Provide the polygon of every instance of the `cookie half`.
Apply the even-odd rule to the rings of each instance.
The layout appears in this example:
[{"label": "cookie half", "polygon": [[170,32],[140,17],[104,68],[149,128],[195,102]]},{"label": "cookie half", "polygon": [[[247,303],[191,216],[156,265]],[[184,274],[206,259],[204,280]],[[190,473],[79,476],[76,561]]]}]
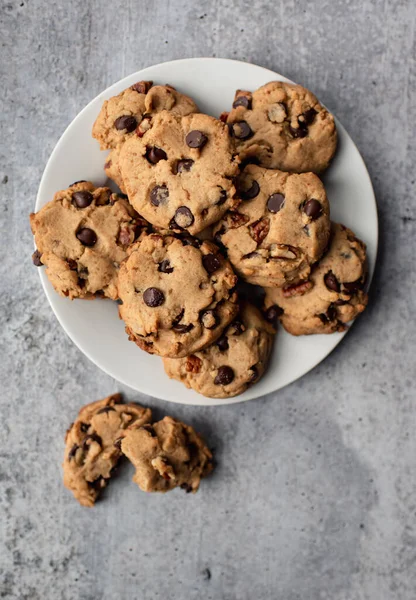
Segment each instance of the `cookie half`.
[{"label": "cookie half", "polygon": [[121,450],[117,442],[125,429],[134,423],[141,426],[151,421],[151,410],[136,404],[122,404],[121,394],[114,394],[104,399],[87,405],[80,410],[77,418],[67,431],[65,454],[63,466],[64,484],[81,504],[88,507],[93,506],[101,490],[106,486],[114,468],[121,457]]}]

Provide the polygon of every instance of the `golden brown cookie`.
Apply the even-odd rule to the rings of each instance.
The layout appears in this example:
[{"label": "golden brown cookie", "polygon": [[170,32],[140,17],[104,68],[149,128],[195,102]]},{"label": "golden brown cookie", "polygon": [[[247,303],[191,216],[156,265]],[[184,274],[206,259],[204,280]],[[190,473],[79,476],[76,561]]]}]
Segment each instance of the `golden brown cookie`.
[{"label": "golden brown cookie", "polygon": [[57,292],[61,295],[71,298],[92,298],[96,296],[103,296],[113,299],[118,299],[117,283],[120,263],[127,257],[127,250],[132,243],[146,232],[148,225],[121,195],[112,193],[109,188],[95,188],[91,182],[77,182],[65,190],[56,193],[54,199],[44,206],[38,213],[30,215],[30,222],[37,248],[32,260],[36,266],[46,265],[46,274]]},{"label": "golden brown cookie", "polygon": [[324,108],[310,91],[298,85],[275,81],[262,86],[253,93],[237,89],[232,109],[227,118],[227,122],[234,137],[240,157],[242,161],[257,162],[264,167],[300,173],[312,171],[318,174],[327,168],[335,152],[337,143],[337,135],[333,116]]},{"label": "golden brown cookie", "polygon": [[133,248],[128,259],[120,266],[119,291],[122,304],[119,308],[120,316],[124,321],[129,338],[146,351],[164,356],[181,357],[205,347],[216,340],[238,312],[237,298],[234,289],[237,279],[229,263],[214,244],[184,235],[176,237],[172,235],[150,234]]},{"label": "golden brown cookie", "polygon": [[250,386],[261,378],[267,366],[272,347],[275,331],[256,308],[248,303],[244,303],[239,315],[227,328],[222,336],[213,344],[204,350],[194,353],[189,356],[178,359],[164,358],[164,365],[166,373],[172,378],[182,382],[188,387],[207,397],[216,398],[229,398],[242,393]]},{"label": "golden brown cookie", "polygon": [[64,484],[81,504],[88,507],[93,506],[101,490],[106,486],[114,468],[121,457],[121,450],[117,442],[125,429],[134,423],[140,426],[151,422],[151,410],[136,404],[121,404],[121,394],[114,394],[104,399],[87,405],[80,410],[77,418],[68,430],[65,438],[66,446],[63,466],[64,478]]},{"label": "golden brown cookie", "polygon": [[213,469],[212,454],[201,438],[192,427],[170,417],[164,419],[151,425],[142,426],[136,422],[124,432],[121,442],[121,450],[129,459],[137,470],[132,480],[145,492],[166,492],[178,487],[194,493],[198,490],[201,479],[210,473]]},{"label": "golden brown cookie", "polygon": [[137,136],[129,138],[121,148],[118,162],[125,190],[133,206],[156,227],[163,229],[185,230],[194,235],[201,231],[222,217],[225,212],[236,205],[233,179],[237,175],[239,162],[227,127],[220,121],[205,114],[192,114],[181,118],[165,111],[151,118],[150,127],[141,138]]},{"label": "golden brown cookie", "polygon": [[351,230],[342,225],[332,223],[332,238],[328,252],[314,268],[308,281],[284,289],[270,288],[266,289],[265,306],[267,319],[271,322],[276,322],[278,318],[288,332],[294,335],[329,333],[346,330],[347,324],[364,310],[368,302],[368,296],[364,290],[367,274],[366,248],[364,243],[356,238]]},{"label": "golden brown cookie", "polygon": [[328,244],[330,229],[329,205],[324,187],[319,178],[312,173],[294,174],[262,168],[256,165],[247,165],[238,179],[238,193],[242,201],[237,210],[231,211],[214,227],[214,238],[223,244],[227,250],[229,259],[238,274],[248,282],[262,286],[279,287],[305,279],[309,276],[311,267],[322,255]]}]

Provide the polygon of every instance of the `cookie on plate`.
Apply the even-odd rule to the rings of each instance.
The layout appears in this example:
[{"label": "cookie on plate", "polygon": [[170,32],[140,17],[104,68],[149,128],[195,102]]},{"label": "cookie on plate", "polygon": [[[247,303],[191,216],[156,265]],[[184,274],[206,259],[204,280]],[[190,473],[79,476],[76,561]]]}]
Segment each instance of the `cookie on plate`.
[{"label": "cookie on plate", "polygon": [[190,236],[176,237],[172,235],[151,234],[136,245],[120,268],[119,291],[122,303],[119,309],[120,317],[124,320],[129,338],[146,351],[164,356],[181,357],[198,350],[214,342],[238,312],[237,296],[234,290],[237,280],[229,263],[220,253],[217,247],[209,241],[202,242]]},{"label": "cookie on plate", "polygon": [[150,408],[144,408],[137,404],[121,404],[121,394],[114,394],[104,399],[87,405],[80,410],[77,418],[67,431],[65,455],[63,464],[64,484],[81,504],[88,507],[93,506],[101,490],[106,486],[114,468],[121,457],[121,451],[119,445],[115,444],[126,428],[134,423],[140,426],[150,423],[152,414]]},{"label": "cookie on plate", "polygon": [[335,153],[337,142],[337,134],[333,116],[320,104],[315,95],[301,86],[277,81],[273,81],[261,87],[253,93],[237,90],[232,109],[227,118],[227,122],[234,137],[240,157],[243,161],[256,162],[265,167],[287,171],[320,173],[326,169]]},{"label": "cookie on plate", "polygon": [[134,208],[155,226],[162,229],[185,230],[194,235],[201,231],[222,217],[225,212],[236,205],[235,190],[233,179],[238,174],[239,162],[227,128],[221,121],[204,114],[192,114],[181,118],[169,112],[165,111],[151,118],[150,127],[141,138],[136,136],[130,138],[121,146],[119,162],[124,187]]},{"label": "cookie on plate", "polygon": [[250,283],[270,287],[280,287],[308,278],[312,265],[321,257],[328,244],[330,232],[330,210],[324,186],[318,177],[312,173],[292,174],[276,170],[270,170],[254,165],[247,165],[242,172],[237,183],[239,197],[243,200],[237,210],[231,211],[214,228],[215,239],[223,244],[227,250],[229,259],[238,274]]},{"label": "cookie on plate", "polygon": [[166,492],[178,487],[194,493],[198,490],[201,479],[213,470],[212,453],[192,427],[170,417],[166,417],[160,421],[150,425],[142,426],[136,422],[123,433],[121,443],[121,449],[137,470],[132,480],[145,492]]},{"label": "cookie on plate", "polygon": [[96,296],[103,296],[113,299],[119,298],[117,288],[119,265],[126,257],[129,246],[147,231],[148,223],[141,219],[125,198],[104,187],[97,188],[90,182],[76,182],[67,189],[57,192],[54,198],[37,213],[30,214],[30,222],[37,248],[32,260],[36,266],[46,265],[46,274],[57,292],[61,295],[71,298],[92,298]]},{"label": "cookie on plate", "polygon": [[272,348],[275,331],[263,317],[258,309],[247,303],[243,303],[240,314],[228,327],[222,336],[211,346],[201,351],[180,359],[164,358],[164,364],[165,370],[169,377],[180,381],[190,388],[205,396],[213,398],[229,398],[242,393],[251,385],[259,380],[265,371]]},{"label": "cookie on plate", "polygon": [[330,247],[327,253],[312,271],[309,281],[284,289],[266,289],[265,301],[266,317],[270,322],[275,322],[279,319],[286,330],[293,335],[328,333],[346,330],[346,324],[364,310],[368,302],[368,296],[364,290],[367,274],[366,248],[364,243],[357,238],[351,230],[342,225],[333,223]]},{"label": "cookie on plate", "polygon": [[164,110],[169,111],[179,116],[184,116],[192,113],[199,112],[196,103],[189,97],[180,93],[170,85],[153,85],[151,81],[140,81],[117,95],[104,102],[101,110],[93,126],[92,135],[99,141],[101,149],[112,149],[105,163],[105,169],[107,176],[115,182],[124,193],[125,190],[119,167],[119,153],[121,145],[131,136],[142,136],[151,125],[152,116]]}]

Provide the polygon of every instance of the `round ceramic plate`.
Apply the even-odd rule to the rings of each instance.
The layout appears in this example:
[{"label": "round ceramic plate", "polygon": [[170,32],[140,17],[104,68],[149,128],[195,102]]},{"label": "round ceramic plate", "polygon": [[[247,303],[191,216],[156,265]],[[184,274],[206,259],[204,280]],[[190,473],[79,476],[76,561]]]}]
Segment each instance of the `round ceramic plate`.
[{"label": "round ceramic plate", "polygon": [[[127,339],[122,321],[118,317],[117,305],[109,300],[73,301],[60,297],[51,286],[43,269],[38,269],[47,298],[62,327],[82,352],[100,368],[119,381],[142,393],[175,402],[199,405],[216,405],[249,400],[277,390],[301,377],[326,357],[341,340],[344,334],[292,337],[280,327],[276,340],[274,352],[266,375],[255,385],[243,394],[232,399],[218,400],[206,398],[168,378],[164,371],[160,357],[148,355]],[[74,181],[82,179],[90,180],[97,184],[108,184],[103,169],[107,152],[100,151],[98,143],[91,137],[91,129],[104,100],[118,93],[139,80],[152,80],[156,83],[168,83],[194,98],[201,110],[216,117],[230,109],[236,89],[253,90],[272,80],[289,81],[279,74],[252,64],[224,59],[197,58],[173,61],[146,68],[118,82],[99,95],[78,114],[59,140],[48,162],[41,181],[36,203],[36,211],[53,198],[56,191],[66,188]],[[332,219],[348,226],[368,245],[370,279],[374,270],[377,248],[378,228],[375,198],[368,173],[358,150],[338,120],[339,146],[336,157],[324,177],[325,184],[330,202]]]}]

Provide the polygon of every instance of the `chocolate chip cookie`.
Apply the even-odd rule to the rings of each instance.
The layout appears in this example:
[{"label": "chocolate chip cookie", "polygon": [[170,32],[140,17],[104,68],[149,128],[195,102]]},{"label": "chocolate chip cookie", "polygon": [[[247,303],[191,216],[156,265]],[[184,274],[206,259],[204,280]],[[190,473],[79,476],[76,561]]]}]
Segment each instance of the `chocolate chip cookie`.
[{"label": "chocolate chip cookie", "polygon": [[93,506],[101,490],[106,486],[114,468],[121,457],[121,451],[117,442],[126,427],[135,424],[141,426],[151,422],[151,410],[136,404],[121,404],[121,394],[114,394],[102,400],[86,405],[80,410],[77,418],[67,431],[65,455],[63,464],[64,484],[81,504],[88,507]]},{"label": "chocolate chip cookie", "polygon": [[256,162],[265,167],[287,171],[320,173],[326,169],[335,153],[337,142],[337,135],[333,116],[324,108],[310,91],[298,85],[275,81],[261,87],[253,93],[237,89],[232,109],[228,116],[227,121],[237,146],[240,157],[243,161]]},{"label": "chocolate chip cookie", "polygon": [[93,127],[92,134],[99,142],[101,149],[112,149],[106,160],[104,168],[107,176],[115,182],[124,193],[125,190],[119,167],[119,155],[121,145],[131,136],[142,136],[151,125],[152,117],[163,110],[169,111],[176,115],[183,116],[193,113],[198,112],[198,108],[194,101],[189,97],[180,93],[170,85],[153,85],[151,81],[140,81],[117,95],[105,101]]},{"label": "chocolate chip cookie", "polygon": [[368,296],[364,290],[367,274],[366,248],[364,243],[355,237],[354,232],[342,225],[333,223],[332,228],[332,237],[330,247],[327,253],[313,270],[308,281],[283,289],[266,289],[265,306],[267,319],[271,322],[275,322],[279,319],[287,331],[294,335],[329,333],[346,330],[346,324],[364,310],[368,302]]},{"label": "chocolate chip cookie", "polygon": [[185,230],[194,235],[221,218],[226,211],[236,205],[234,179],[238,172],[239,161],[234,154],[234,147],[226,126],[220,121],[204,114],[192,114],[181,118],[167,111],[154,116],[149,123],[149,128],[142,137],[135,136],[128,139],[121,148],[120,153],[119,164],[124,187],[134,208],[155,226],[164,229]]},{"label": "chocolate chip cookie", "polygon": [[259,380],[264,372],[271,352],[274,336],[274,330],[255,307],[247,303],[243,303],[240,314],[228,327],[222,336],[211,346],[201,351],[180,359],[164,358],[164,365],[166,373],[172,378],[184,383],[188,388],[192,388],[199,393],[212,398],[229,398],[242,393],[251,385]]},{"label": "chocolate chip cookie", "polygon": [[91,182],[77,182],[68,188],[56,193],[54,199],[44,206],[38,213],[30,215],[30,221],[37,247],[32,259],[36,266],[46,265],[46,274],[57,292],[61,295],[71,298],[91,298],[95,296],[103,296],[113,299],[119,298],[117,289],[119,265],[126,257],[129,246],[147,231],[148,224],[143,220],[122,196],[112,193],[109,188],[95,188]]},{"label": "chocolate chip cookie", "polygon": [[228,258],[238,274],[250,283],[270,287],[280,287],[308,278],[312,266],[322,255],[328,243],[330,232],[329,205],[324,187],[319,178],[312,173],[291,174],[276,170],[270,170],[254,165],[246,165],[237,182],[238,193],[242,201],[237,210],[228,212],[223,219],[214,229],[214,239],[223,244],[228,252]]},{"label": "chocolate chip cookie", "polygon": [[210,242],[203,242],[186,235],[180,236],[152,234],[143,239],[131,252],[129,258],[121,265],[119,279],[119,291],[122,304],[119,308],[120,316],[124,321],[129,338],[147,352],[172,357],[181,357],[205,347],[216,340],[238,312],[237,297],[233,289],[237,280],[228,261],[221,255],[217,247]]},{"label": "chocolate chip cookie", "polygon": [[136,422],[124,432],[121,442],[121,450],[135,466],[136,470],[133,480],[144,492],[167,492],[179,486],[186,491],[195,493],[199,487],[201,479],[210,473],[213,469],[212,454],[201,438],[192,427],[170,417],[164,419],[151,425],[142,426]]}]

